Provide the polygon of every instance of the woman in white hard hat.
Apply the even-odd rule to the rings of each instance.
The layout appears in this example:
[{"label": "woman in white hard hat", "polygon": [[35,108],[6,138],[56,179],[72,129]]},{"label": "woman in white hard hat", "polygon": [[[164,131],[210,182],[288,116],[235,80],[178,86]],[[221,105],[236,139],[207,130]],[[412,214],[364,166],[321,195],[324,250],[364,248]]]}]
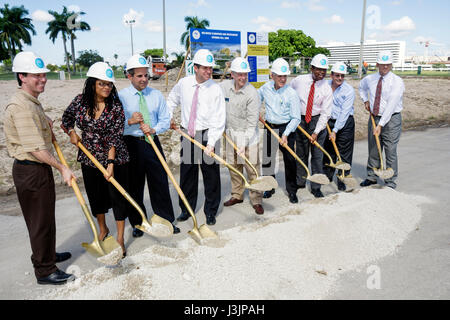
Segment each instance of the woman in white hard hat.
[{"label": "woman in white hard hat", "polygon": [[79,150],[77,160],[81,162],[81,166],[84,182],[92,213],[97,219],[100,230],[99,239],[103,240],[108,236],[109,230],[105,221],[105,215],[112,206],[117,226],[117,240],[122,248],[124,257],[126,253],[124,245],[124,229],[127,213],[130,209],[129,205],[125,199],[108,181],[113,176],[123,188],[128,189],[127,167],[129,160],[128,152],[122,136],[124,128],[125,115],[114,84],[115,81],[113,71],[109,65],[103,62],[97,62],[90,67],[87,74],[88,78],[85,82],[83,93],[76,96],[63,114],[62,123],[69,133],[71,142],[76,146],[80,138],[74,130],[75,123],[81,130],[82,143],[108,171],[108,175],[103,175],[83,152]]}]

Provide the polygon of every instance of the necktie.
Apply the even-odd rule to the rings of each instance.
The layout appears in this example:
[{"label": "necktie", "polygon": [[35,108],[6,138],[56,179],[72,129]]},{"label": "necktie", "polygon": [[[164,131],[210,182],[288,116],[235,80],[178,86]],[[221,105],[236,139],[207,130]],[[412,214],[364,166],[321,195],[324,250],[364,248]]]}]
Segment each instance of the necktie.
[{"label": "necktie", "polygon": [[[142,92],[140,91],[139,91],[136,93],[140,96],[139,103],[139,108],[144,120],[144,123],[149,125],[151,127],[150,115],[147,106],[147,104]],[[146,135],[145,139],[149,144],[149,141]]]},{"label": "necktie", "polygon": [[378,115],[379,111],[381,97],[382,85],[382,81],[383,77],[380,77],[380,78],[377,85],[376,92],[373,109],[373,113],[376,117]]},{"label": "necktie", "polygon": [[189,121],[188,128],[188,134],[192,137],[196,136],[195,135],[195,125],[197,110],[198,100],[198,96],[199,86],[197,83],[193,98],[192,103]]},{"label": "necktie", "polygon": [[315,87],[315,81],[314,80],[310,88],[310,93],[309,91],[307,106],[305,118],[306,123],[309,123],[311,120],[313,103],[314,99]]}]

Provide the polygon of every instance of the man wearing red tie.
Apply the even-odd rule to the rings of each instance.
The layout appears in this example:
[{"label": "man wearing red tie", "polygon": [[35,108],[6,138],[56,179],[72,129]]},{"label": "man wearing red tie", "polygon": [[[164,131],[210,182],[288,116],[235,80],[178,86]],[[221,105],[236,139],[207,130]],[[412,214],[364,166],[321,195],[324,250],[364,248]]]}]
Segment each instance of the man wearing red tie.
[{"label": "man wearing red tie", "polygon": [[360,83],[359,88],[360,97],[364,102],[366,110],[373,114],[376,125],[373,129],[370,116],[368,126],[368,149],[369,154],[367,166],[367,178],[360,185],[364,187],[378,183],[373,168],[380,168],[380,161],[375,138],[375,134],[380,137],[381,148],[385,150],[386,162],[386,167],[394,169],[394,176],[385,180],[386,186],[396,189],[396,180],[398,173],[397,145],[400,139],[402,122],[401,112],[403,108],[402,104],[403,94],[405,89],[403,80],[399,77],[391,72],[393,60],[392,52],[388,51],[382,51],[378,54],[377,61],[377,67],[380,72],[366,76]]},{"label": "man wearing red tie", "polygon": [[[328,68],[328,58],[322,54],[318,54],[312,59],[311,66],[311,74],[301,75],[292,80],[290,86],[296,91],[299,96],[302,116],[300,125],[312,136],[310,141],[298,128],[296,132],[296,152],[300,159],[307,165],[310,151],[311,153],[311,170],[312,174],[318,174],[323,173],[323,152],[312,144],[316,141],[323,146],[326,136],[326,125],[331,115],[333,94],[331,87],[328,82],[324,79]],[[306,183],[306,170],[297,162],[297,183],[299,188],[304,188]],[[311,193],[317,198],[323,197],[319,184],[311,182]]]},{"label": "man wearing red tie", "polygon": [[[207,147],[204,153],[190,141],[181,137],[181,144],[180,186],[191,207],[195,212],[197,202],[198,190],[199,166],[203,175],[205,198],[204,211],[208,225],[213,225],[217,222],[215,217],[219,207],[221,198],[221,190],[219,164],[209,155],[220,147],[220,139],[225,127],[226,108],[223,92],[220,86],[211,79],[212,68],[215,64],[213,55],[208,49],[200,49],[195,54],[193,59],[195,75],[183,78],[175,85],[168,96],[167,103],[172,119],[174,110],[177,106],[181,105],[181,129]],[[190,217],[184,204],[180,198],[179,202],[181,213],[177,220],[184,221]]]}]

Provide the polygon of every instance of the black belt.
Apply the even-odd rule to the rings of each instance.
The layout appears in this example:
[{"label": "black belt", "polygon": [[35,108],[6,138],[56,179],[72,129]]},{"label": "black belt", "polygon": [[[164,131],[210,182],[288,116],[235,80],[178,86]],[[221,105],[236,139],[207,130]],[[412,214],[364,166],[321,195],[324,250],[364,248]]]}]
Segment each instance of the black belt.
[{"label": "black belt", "polygon": [[42,165],[44,164],[39,162],[28,160],[21,160],[15,159],[15,162],[22,165]]},{"label": "black belt", "polygon": [[272,128],[279,128],[283,126],[287,126],[289,122],[288,123],[280,124],[274,124],[266,121],[267,124]]},{"label": "black belt", "polygon": [[[337,119],[330,118],[329,121],[334,122],[338,121],[337,120]],[[348,119],[349,118],[352,117],[353,119],[353,115],[349,115]]]},{"label": "black belt", "polygon": [[[320,117],[320,114],[313,116],[311,116],[311,119],[313,119],[317,117]],[[301,119],[305,119],[305,117],[307,116],[303,115],[302,114]]]},{"label": "black belt", "polygon": [[[395,115],[400,114],[400,112],[396,112],[391,115],[391,116]],[[380,117],[381,119],[382,115],[378,115],[374,117]]]},{"label": "black belt", "polygon": [[128,135],[124,137],[126,137],[135,138],[133,139],[141,140],[145,140],[146,137],[144,136],[134,136]]}]

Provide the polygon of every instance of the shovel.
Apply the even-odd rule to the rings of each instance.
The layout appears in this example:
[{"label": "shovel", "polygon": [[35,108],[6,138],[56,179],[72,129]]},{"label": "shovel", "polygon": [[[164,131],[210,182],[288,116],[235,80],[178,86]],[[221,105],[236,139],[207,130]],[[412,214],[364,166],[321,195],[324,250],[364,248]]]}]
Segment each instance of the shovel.
[{"label": "shovel", "polygon": [[[250,166],[255,173],[256,174],[256,178],[250,182],[251,184],[256,183],[266,184],[267,186],[267,190],[269,190],[277,188],[278,186],[276,179],[271,176],[259,176],[258,172],[251,162],[248,160],[246,156],[242,154],[242,155],[239,156],[244,159],[246,163]],[[224,132],[223,135],[229,144],[232,145],[235,150],[238,151],[238,147],[236,145]]]},{"label": "shovel", "polygon": [[[243,179],[244,183],[244,187],[251,190],[260,191],[266,191],[271,190],[272,186],[268,188],[267,190],[268,186],[265,182],[262,183],[258,181],[254,183],[249,183],[242,173],[240,172],[231,165],[229,164],[223,159],[217,155],[213,152],[211,152],[210,156],[224,165],[229,169],[233,171],[237,174]],[[205,146],[197,141],[181,130],[173,124],[172,123],[171,128],[173,129],[189,140],[194,144],[203,150],[207,149],[206,148]]]},{"label": "shovel", "polygon": [[[154,214],[150,220],[150,222],[147,220],[143,211],[135,201],[115,179],[112,176],[109,180],[116,188],[136,209],[142,217],[142,225],[136,225],[135,227],[148,234],[156,237],[160,237],[169,236],[173,234],[173,225],[167,220],[155,214]],[[83,145],[80,141],[77,145],[104,175],[108,175],[108,173],[104,167],[98,161]],[[61,128],[67,133],[69,132],[65,129],[61,123]]]},{"label": "shovel", "polygon": [[181,189],[175,179],[167,164],[167,163],[157,147],[150,134],[146,134],[147,137],[150,142],[149,142],[154,150],[164,168],[166,172],[173,184],[176,190],[183,202],[193,220],[194,226],[192,230],[187,233],[198,243],[201,244],[204,238],[217,238],[217,234],[204,224],[198,228],[197,220],[194,213]]},{"label": "shovel", "polygon": [[[287,144],[286,145],[282,145],[304,168],[306,171],[307,175],[306,179],[315,183],[321,184],[322,185],[329,184],[330,182],[327,176],[323,174],[315,174],[311,176],[308,168],[305,164]],[[260,117],[259,119],[271,133],[275,138],[277,138],[281,145],[281,139],[269,125]]]},{"label": "shovel", "polygon": [[[338,179],[339,179],[348,187],[352,189],[356,187],[357,185],[357,181],[350,174],[346,176],[345,175],[344,170],[342,170],[341,173],[341,175],[337,175]],[[335,140],[331,140],[333,147],[340,163],[342,160],[338,149],[336,144]],[[331,130],[327,122],[326,127],[327,125],[327,130],[329,135],[331,134]]]},{"label": "shovel", "polygon": [[[121,247],[113,236],[109,236],[100,242],[98,235],[97,229],[95,225],[90,212],[77,184],[75,179],[72,179],[72,187],[77,198],[80,204],[84,214],[88,221],[94,235],[94,239],[92,243],[82,243],[82,245],[86,250],[90,254],[97,258],[108,255],[114,251],[120,249],[121,251]],[[60,160],[62,164],[68,167],[68,165],[58,144],[52,132],[53,138],[52,142]]]},{"label": "shovel", "polygon": [[[351,166],[347,163],[341,161],[341,159],[338,160],[338,162],[334,163],[329,153],[316,141],[315,140],[313,144],[318,148],[329,158],[330,162],[330,164],[328,164],[328,166],[333,167],[340,170],[350,170],[351,168]],[[306,130],[301,127],[301,125],[298,125],[298,129],[309,139],[311,140],[311,136],[308,134]]]},{"label": "shovel", "polygon": [[[383,169],[383,159],[382,154],[381,147],[378,135],[375,135],[375,138],[379,155],[380,161],[380,169],[374,168],[373,169],[375,174],[378,176],[383,179],[387,179],[391,178],[394,174],[394,170],[391,168]],[[369,115],[371,116],[372,126],[372,130],[374,130],[376,126],[374,118],[372,113]]]}]

